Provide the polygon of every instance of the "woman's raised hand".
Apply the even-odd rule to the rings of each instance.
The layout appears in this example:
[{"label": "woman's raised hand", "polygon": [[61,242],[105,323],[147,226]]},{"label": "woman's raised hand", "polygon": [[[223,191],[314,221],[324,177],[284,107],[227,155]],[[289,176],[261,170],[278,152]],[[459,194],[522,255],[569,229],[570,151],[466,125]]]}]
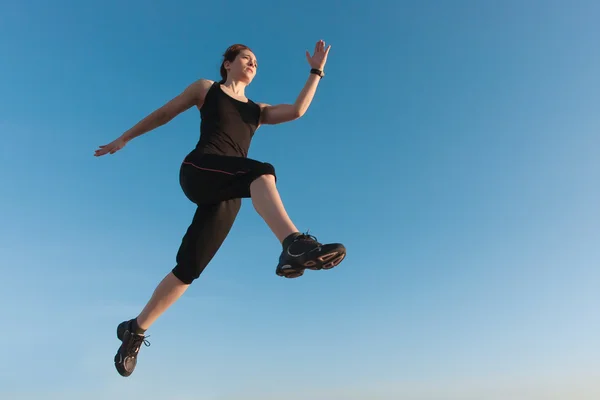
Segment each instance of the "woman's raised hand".
[{"label": "woman's raised hand", "polygon": [[306,51],[306,57],[308,62],[311,67],[316,69],[323,70],[326,63],[328,54],[331,47],[329,44],[325,49],[325,42],[322,40],[318,40],[315,46],[314,53],[311,57],[310,52]]}]

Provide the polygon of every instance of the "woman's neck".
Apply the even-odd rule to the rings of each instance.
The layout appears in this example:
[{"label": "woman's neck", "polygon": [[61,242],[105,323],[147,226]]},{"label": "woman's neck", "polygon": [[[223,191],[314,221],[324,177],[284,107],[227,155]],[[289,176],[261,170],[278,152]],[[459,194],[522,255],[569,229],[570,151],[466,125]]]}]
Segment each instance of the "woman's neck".
[{"label": "woman's neck", "polygon": [[231,91],[234,95],[245,97],[245,89],[247,85],[244,82],[235,80],[229,80],[229,79],[224,83],[222,85]]}]

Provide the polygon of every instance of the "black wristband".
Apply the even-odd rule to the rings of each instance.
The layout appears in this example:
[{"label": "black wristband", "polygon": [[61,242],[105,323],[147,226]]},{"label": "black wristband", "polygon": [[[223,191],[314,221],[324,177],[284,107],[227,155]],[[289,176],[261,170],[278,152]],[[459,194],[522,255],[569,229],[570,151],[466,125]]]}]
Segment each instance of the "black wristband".
[{"label": "black wristband", "polygon": [[321,78],[323,78],[325,74],[324,73],[323,71],[315,68],[312,68],[310,71],[311,74],[315,74],[319,76]]}]

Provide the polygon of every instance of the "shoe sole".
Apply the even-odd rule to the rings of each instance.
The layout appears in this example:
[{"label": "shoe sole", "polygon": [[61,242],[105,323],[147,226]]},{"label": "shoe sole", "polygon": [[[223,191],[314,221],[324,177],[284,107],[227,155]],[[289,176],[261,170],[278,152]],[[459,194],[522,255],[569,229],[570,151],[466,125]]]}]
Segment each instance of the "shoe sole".
[{"label": "shoe sole", "polygon": [[[129,377],[132,373],[125,370],[124,366],[121,362],[121,358],[119,354],[119,350],[116,354],[114,360],[115,367],[117,371],[121,376],[125,377]],[[121,329],[121,326],[125,324],[125,322],[120,324],[119,324],[117,328],[117,337],[122,343],[124,334],[127,330],[127,328]]]},{"label": "shoe sole", "polygon": [[340,264],[346,255],[346,248],[342,245],[337,245],[336,248],[330,251],[323,255],[316,258],[316,260],[309,260],[302,265],[307,269],[314,270],[327,270],[331,269]]},{"label": "shoe sole", "polygon": [[[333,249],[318,257],[307,261],[302,264],[303,269],[298,270],[291,267],[287,273],[283,269],[277,271],[277,275],[290,279],[297,278],[303,275],[305,269],[314,270],[329,270],[339,265],[346,257],[346,247],[340,244],[329,245],[323,247],[333,247]],[[286,266],[290,267],[292,266],[288,265]]]},{"label": "shoe sole", "polygon": [[121,359],[118,353],[117,353],[114,358],[114,361],[115,367],[117,371],[120,375],[124,377],[128,377],[131,376],[132,372],[129,372],[125,370],[124,366],[120,363]]}]

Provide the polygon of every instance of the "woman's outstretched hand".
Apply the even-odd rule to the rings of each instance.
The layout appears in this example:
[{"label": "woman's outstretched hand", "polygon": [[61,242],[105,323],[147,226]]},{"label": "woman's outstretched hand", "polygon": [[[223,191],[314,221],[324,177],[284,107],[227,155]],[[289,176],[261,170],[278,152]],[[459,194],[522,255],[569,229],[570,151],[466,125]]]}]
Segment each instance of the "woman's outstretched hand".
[{"label": "woman's outstretched hand", "polygon": [[97,157],[100,156],[107,154],[113,154],[121,149],[126,145],[126,141],[121,137],[120,137],[108,144],[99,146],[99,149],[96,150],[94,155]]},{"label": "woman's outstretched hand", "polygon": [[308,62],[311,67],[316,69],[323,70],[326,63],[328,54],[331,47],[331,44],[325,48],[325,43],[323,40],[319,40],[315,46],[314,53],[311,57],[309,51],[306,51],[306,57]]}]

